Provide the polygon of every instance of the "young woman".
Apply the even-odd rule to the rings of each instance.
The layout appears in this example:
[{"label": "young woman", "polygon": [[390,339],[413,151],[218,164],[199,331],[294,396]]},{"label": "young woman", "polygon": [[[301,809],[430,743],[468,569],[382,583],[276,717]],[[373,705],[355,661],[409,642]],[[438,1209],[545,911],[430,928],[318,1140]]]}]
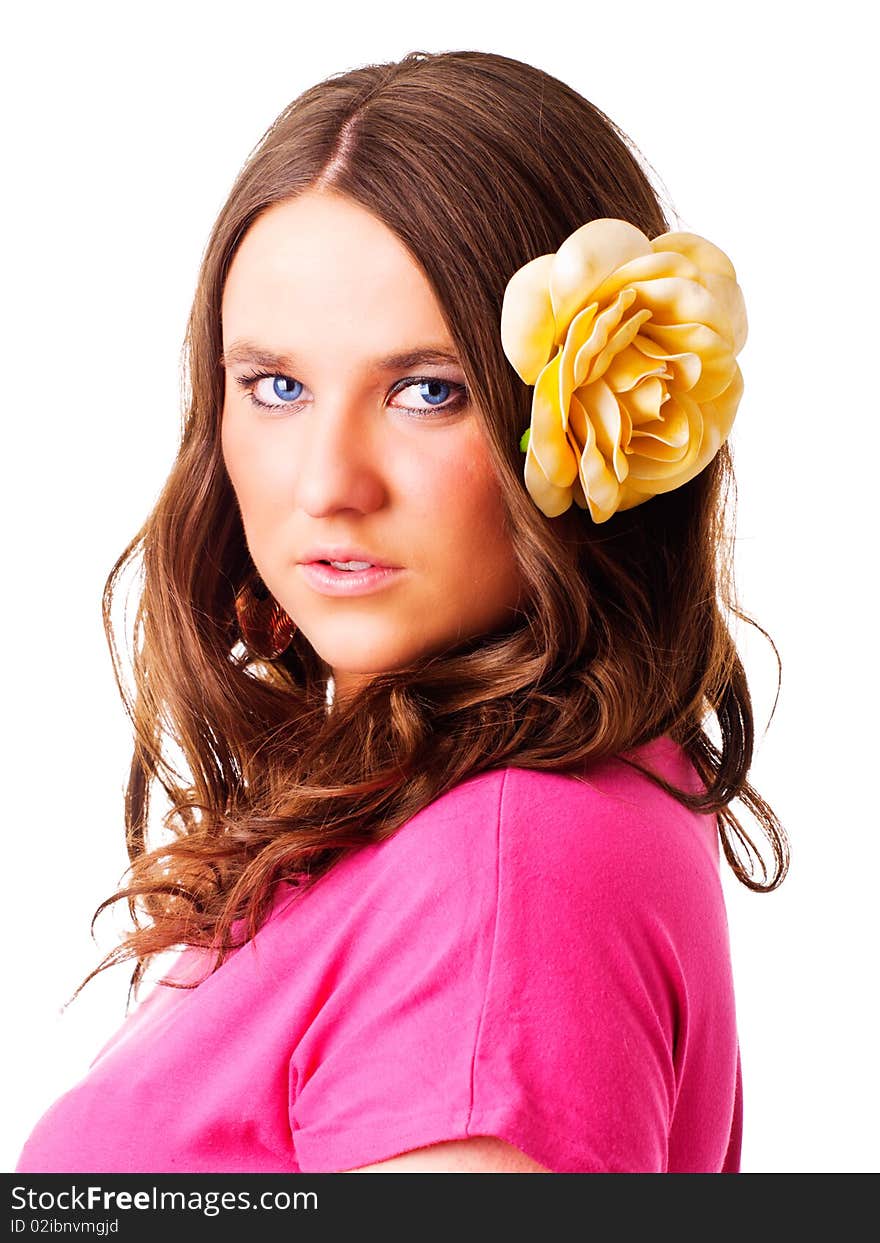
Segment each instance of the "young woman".
[{"label": "young woman", "polygon": [[[100,907],[127,897],[136,926],[96,970],[130,959],[134,994],[155,954],[178,951],[170,969],[97,1056],[87,1075],[42,1117],[20,1156],[19,1171],[737,1171],[740,1157],[742,1090],[720,854],[748,887],[771,891],[785,876],[788,843],[775,815],[748,782],[754,731],[747,682],[726,622],[733,610],[727,499],[732,473],[728,437],[741,396],[745,309],[731,260],[708,239],[670,229],[643,170],[617,127],[574,90],[532,66],[497,55],[465,51],[409,56],[335,76],[304,92],[272,125],[238,177],[206,247],[187,336],[191,399],[177,460],[155,510],[113,568],[105,593],[106,619],[123,567],[143,557],[133,696],[121,685],[136,731],[126,811],[131,883]],[[738,797],[757,818],[774,858],[770,870],[730,807]],[[149,840],[149,793],[155,780],[170,800],[161,841]],[[169,759],[169,743],[187,759],[183,776]]]}]

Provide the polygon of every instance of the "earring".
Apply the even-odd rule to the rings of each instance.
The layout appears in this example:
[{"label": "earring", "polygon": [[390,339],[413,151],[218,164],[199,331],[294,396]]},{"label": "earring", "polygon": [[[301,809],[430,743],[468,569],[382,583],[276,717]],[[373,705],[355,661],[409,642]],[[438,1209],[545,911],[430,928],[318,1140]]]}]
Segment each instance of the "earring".
[{"label": "earring", "polygon": [[235,600],[235,608],[242,640],[255,657],[273,661],[287,649],[297,628],[295,624],[280,604],[273,598],[260,578],[256,576],[240,590]]}]

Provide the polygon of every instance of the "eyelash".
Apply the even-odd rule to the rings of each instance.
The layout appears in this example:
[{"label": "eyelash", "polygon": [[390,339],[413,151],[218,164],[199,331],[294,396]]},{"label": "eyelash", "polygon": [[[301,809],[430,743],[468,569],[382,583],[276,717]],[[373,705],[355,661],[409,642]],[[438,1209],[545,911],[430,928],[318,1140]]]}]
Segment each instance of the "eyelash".
[{"label": "eyelash", "polygon": [[[467,403],[468,391],[465,385],[435,376],[415,376],[401,381],[392,391],[392,395],[405,390],[412,386],[434,382],[440,383],[459,393],[440,406],[417,408],[404,406],[400,408],[419,418],[431,419],[440,415],[447,415],[462,408]],[[271,378],[282,378],[294,381],[296,378],[268,371],[259,371],[236,377],[236,382],[245,392],[247,398],[255,407],[274,412],[288,408],[296,408],[300,401],[275,404],[265,402],[256,397],[253,391],[260,380]]]}]

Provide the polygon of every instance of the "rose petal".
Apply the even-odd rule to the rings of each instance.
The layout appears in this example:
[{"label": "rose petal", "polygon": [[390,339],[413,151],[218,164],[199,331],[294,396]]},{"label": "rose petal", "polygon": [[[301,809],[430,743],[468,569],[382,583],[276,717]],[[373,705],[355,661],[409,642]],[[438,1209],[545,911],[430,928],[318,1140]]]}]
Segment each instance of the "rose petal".
[{"label": "rose petal", "polygon": [[702,281],[722,310],[722,319],[728,326],[728,331],[721,333],[730,340],[734,354],[739,353],[745,344],[748,332],[747,317],[742,291],[737,283],[722,276],[710,274],[703,277]]},{"label": "rose petal", "polygon": [[[651,321],[641,329],[636,345],[651,357],[673,359],[694,353],[701,361],[700,379],[688,390],[692,398],[699,402],[713,399],[730,384],[736,364],[729,345],[724,338],[703,324],[685,323],[674,325],[664,325]],[[651,349],[651,343],[657,346],[657,350]]]},{"label": "rose petal", "polygon": [[643,282],[634,282],[627,287],[637,293],[637,309],[647,306],[652,312],[652,324],[655,320],[661,324],[679,324],[685,322],[695,322],[705,324],[713,328],[723,337],[727,338],[731,328],[724,315],[724,309],[704,286],[694,281],[672,277]]},{"label": "rose petal", "polygon": [[639,229],[625,221],[613,218],[598,218],[580,227],[562,243],[554,257],[550,275],[549,286],[557,334],[555,343],[560,344],[574,314],[594,300],[591,293],[621,265],[639,256],[651,254],[651,244]]},{"label": "rose petal", "polygon": [[724,338],[735,353],[744,342],[747,330],[744,305],[739,287],[723,278],[709,275],[705,279],[706,285],[678,278],[663,278],[649,282],[635,283],[628,287],[638,290],[639,306],[646,304],[652,309],[653,317],[661,324],[695,322],[707,325]]},{"label": "rose petal", "polygon": [[605,346],[611,333],[616,329],[629,306],[635,301],[636,295],[632,290],[627,289],[622,291],[610,306],[606,307],[596,318],[590,336],[576,354],[574,362],[574,375],[575,387],[579,387],[586,382],[589,369],[593,359]]},{"label": "rose petal", "polygon": [[613,333],[604,347],[592,362],[584,382],[590,383],[602,377],[614,358],[629,346],[636,336],[642,323],[651,318],[651,312],[646,309],[638,312],[622,323]]},{"label": "rose petal", "polygon": [[[628,454],[632,451],[630,445],[631,438],[633,431],[633,426],[632,419],[625,405],[615,398],[618,409],[621,423],[620,446],[624,454]],[[628,471],[628,464],[624,473],[623,479]],[[624,457],[622,462],[626,462],[626,457]]]},{"label": "rose petal", "polygon": [[579,478],[572,484],[572,496],[574,501],[577,506],[584,510],[588,509],[588,503],[586,498]]},{"label": "rose petal", "polygon": [[660,354],[650,358],[638,346],[638,340],[613,358],[603,378],[617,394],[629,392],[634,389],[641,388],[649,377],[665,377],[670,374],[663,358]]},{"label": "rose petal", "polygon": [[600,379],[594,383],[578,390],[576,395],[582,404],[588,419],[595,431],[597,446],[606,461],[612,466],[617,480],[621,482],[626,479],[630,468],[627,457],[622,448],[624,428],[628,437],[632,424],[624,424],[621,408],[614,394],[605,381]]},{"label": "rose petal", "polygon": [[615,510],[620,490],[618,482],[597,444],[595,431],[587,411],[577,397],[573,396],[571,401],[570,424],[579,441],[583,446],[579,463],[579,478],[592,519],[596,522],[604,522]]},{"label": "rose petal", "polygon": [[531,420],[531,432],[528,451],[536,457],[547,480],[558,488],[569,488],[577,473],[577,460],[567,438],[559,401],[559,378],[561,355],[560,350],[538,376],[533,392]]},{"label": "rose petal", "polygon": [[500,332],[502,347],[508,360],[526,384],[533,385],[551,355],[556,331],[549,291],[549,279],[553,255],[543,255],[529,262],[515,272],[506,286],[502,306]]},{"label": "rose petal", "polygon": [[651,495],[637,491],[627,483],[620,486],[620,496],[616,507],[617,511],[629,509],[646,502],[651,499]]},{"label": "rose petal", "polygon": [[575,360],[578,352],[591,335],[593,324],[598,307],[596,303],[591,303],[575,316],[570,325],[564,341],[560,366],[560,401],[563,414],[563,422],[567,423],[567,415],[571,394],[576,387],[575,372]]},{"label": "rose petal", "polygon": [[744,389],[743,378],[740,369],[737,365],[729,387],[713,401],[701,405],[704,425],[704,434],[697,462],[691,474],[691,478],[705,467],[729,436]]},{"label": "rose petal", "polygon": [[631,441],[633,453],[656,462],[672,462],[680,464],[685,460],[691,428],[686,411],[669,399],[663,406],[663,418],[658,422],[634,428]]},{"label": "rose petal", "polygon": [[694,233],[683,231],[672,231],[654,238],[650,244],[656,252],[676,252],[685,256],[696,264],[704,273],[715,273],[736,280],[736,275],[733,265],[724,251],[706,239]]},{"label": "rose petal", "polygon": [[563,513],[570,508],[572,499],[572,488],[560,488],[548,480],[536,456],[532,450],[530,442],[526,455],[524,470],[524,479],[528,492],[538,507],[546,516],[551,518]]},{"label": "rose petal", "polygon": [[593,292],[592,299],[601,304],[616,296],[620,289],[637,282],[665,277],[678,277],[700,281],[700,269],[684,255],[669,253],[663,254],[651,253],[639,257],[623,265],[614,272]]},{"label": "rose petal", "polygon": [[634,433],[645,424],[652,425],[663,418],[662,408],[669,392],[660,377],[653,376],[645,379],[634,388],[618,395],[618,399],[628,412],[634,427]]},{"label": "rose petal", "polygon": [[630,458],[630,473],[628,481],[633,488],[654,494],[669,491],[685,482],[697,472],[694,466],[698,459],[703,440],[704,422],[700,406],[685,393],[670,395],[667,405],[672,406],[665,418],[674,423],[683,415],[688,425],[685,453],[673,461],[658,460],[640,452],[634,453]]},{"label": "rose petal", "polygon": [[664,365],[664,372],[677,388],[686,391],[692,390],[700,379],[702,372],[702,361],[696,353],[688,352],[677,354],[668,352],[655,344],[651,339],[640,333],[634,344],[634,348],[640,352],[647,359],[655,360],[655,367],[661,361]]}]

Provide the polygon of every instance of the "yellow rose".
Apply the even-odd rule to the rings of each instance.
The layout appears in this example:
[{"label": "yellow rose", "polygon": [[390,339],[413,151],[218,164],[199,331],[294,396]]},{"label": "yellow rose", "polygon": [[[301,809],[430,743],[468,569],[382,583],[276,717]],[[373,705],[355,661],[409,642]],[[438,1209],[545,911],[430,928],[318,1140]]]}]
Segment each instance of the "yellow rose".
[{"label": "yellow rose", "polygon": [[729,434],[744,387],[736,358],[747,337],[746,310],[733,265],[722,250],[692,232],[670,232],[651,240],[631,223],[615,218],[599,218],[578,228],[554,254],[542,255],[518,270],[506,286],[501,317],[501,340],[507,358],[525,383],[534,386],[524,474],[529,494],[548,518],[565,512],[574,500],[597,523],[689,481],[707,465]]}]

